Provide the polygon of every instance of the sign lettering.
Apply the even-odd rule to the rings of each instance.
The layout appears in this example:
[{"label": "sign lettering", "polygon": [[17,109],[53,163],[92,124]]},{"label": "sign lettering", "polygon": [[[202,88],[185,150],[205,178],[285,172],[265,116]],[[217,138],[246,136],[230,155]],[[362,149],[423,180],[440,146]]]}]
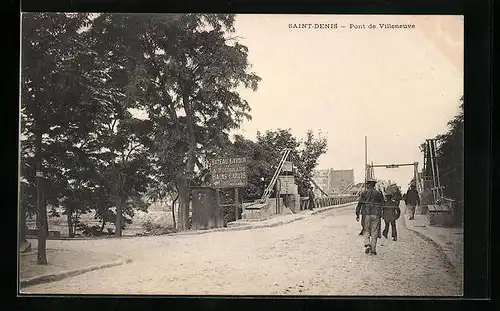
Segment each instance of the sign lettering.
[{"label": "sign lettering", "polygon": [[210,161],[211,167],[210,169],[212,177],[212,186],[215,188],[226,188],[247,187],[247,159],[244,157],[240,157],[238,158],[222,158],[214,159]]},{"label": "sign lettering", "polygon": [[295,180],[294,176],[279,176],[279,180],[281,188],[280,190],[281,194],[297,194],[298,192],[298,188],[296,184],[295,185]]}]

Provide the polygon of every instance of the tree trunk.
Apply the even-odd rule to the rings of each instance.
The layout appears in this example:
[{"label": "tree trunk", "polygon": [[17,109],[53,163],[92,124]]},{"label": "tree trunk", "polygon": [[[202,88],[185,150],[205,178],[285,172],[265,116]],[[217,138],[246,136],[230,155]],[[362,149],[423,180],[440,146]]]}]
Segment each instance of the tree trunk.
[{"label": "tree trunk", "polygon": [[[47,263],[46,249],[47,229],[48,229],[47,222],[47,214],[45,200],[44,196],[43,189],[44,184],[42,176],[36,176],[37,194],[37,214],[38,236],[37,264],[42,265],[46,265]],[[35,141],[35,145],[36,169],[36,175],[42,172],[42,134],[40,130],[36,135]]]},{"label": "tree trunk", "polygon": [[177,226],[176,227],[175,211],[175,204],[179,197],[179,193],[177,193],[177,196],[173,199],[172,204],[172,214],[173,224],[174,230]]},{"label": "tree trunk", "polygon": [[115,232],[115,236],[117,237],[121,237],[122,235],[122,205],[121,198],[119,198],[117,199],[116,210],[116,217],[115,228],[116,226]]},{"label": "tree trunk", "polygon": [[189,230],[189,185],[187,179],[184,179],[178,187],[179,191],[179,197],[178,220],[178,230],[180,231]]},{"label": "tree trunk", "polygon": [[71,209],[67,209],[67,214],[68,230],[68,234],[70,238],[73,238],[75,235],[74,224],[75,226],[73,219],[73,212]]},{"label": "tree trunk", "polygon": [[183,95],[183,104],[186,114],[188,134],[187,136],[188,144],[186,172],[178,188],[179,192],[179,215],[178,219],[179,225],[179,231],[181,231],[189,229],[189,205],[190,185],[190,181],[194,172],[194,168],[196,159],[196,146],[194,122],[193,118],[194,118],[189,101],[189,89],[184,86]]},{"label": "tree trunk", "polygon": [[73,230],[75,237],[76,235],[77,225],[80,224],[80,220],[79,222],[80,216],[81,214],[77,211],[79,210],[75,210],[73,216]]},{"label": "tree trunk", "polygon": [[19,230],[20,236],[20,243],[26,242],[26,233],[27,229],[26,222],[26,212],[25,208],[23,204],[20,204],[20,211],[19,209],[20,217],[20,222],[19,226],[20,226]]},{"label": "tree trunk", "polygon": [[101,234],[102,233],[105,227],[106,223],[107,222],[103,219],[105,218],[102,219],[102,224],[100,230]]},{"label": "tree trunk", "polygon": [[122,235],[122,204],[123,200],[122,200],[120,188],[121,182],[120,174],[116,172],[115,187],[116,208],[115,235],[117,237],[121,237]]}]

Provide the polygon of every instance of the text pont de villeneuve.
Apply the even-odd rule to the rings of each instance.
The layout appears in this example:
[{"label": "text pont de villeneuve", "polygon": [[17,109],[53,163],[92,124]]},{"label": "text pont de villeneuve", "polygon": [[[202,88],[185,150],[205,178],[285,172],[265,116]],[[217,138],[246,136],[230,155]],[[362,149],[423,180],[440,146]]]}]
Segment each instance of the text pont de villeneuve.
[{"label": "text pont de villeneuve", "polygon": [[340,25],[337,23],[304,23],[290,23],[287,28],[296,29],[336,29],[340,28],[357,29],[374,29],[378,28],[383,29],[411,29],[415,28],[415,24],[392,24],[388,23],[370,24],[356,24]]}]

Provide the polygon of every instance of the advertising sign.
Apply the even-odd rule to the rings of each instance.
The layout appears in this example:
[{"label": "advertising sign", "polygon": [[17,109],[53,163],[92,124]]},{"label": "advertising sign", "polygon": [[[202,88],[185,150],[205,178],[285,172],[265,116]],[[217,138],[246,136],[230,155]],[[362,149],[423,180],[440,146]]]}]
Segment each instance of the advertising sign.
[{"label": "advertising sign", "polygon": [[294,176],[279,176],[279,180],[281,188],[280,191],[281,194],[297,194],[298,192],[298,188],[295,182]]},{"label": "advertising sign", "polygon": [[212,180],[212,186],[215,188],[230,188],[247,187],[247,159],[244,157],[239,157],[237,158],[221,158],[215,159],[211,161],[211,169],[210,169]]},{"label": "advertising sign", "polygon": [[293,166],[292,162],[288,161],[287,161],[283,162],[283,164],[282,171],[285,172],[293,172]]}]

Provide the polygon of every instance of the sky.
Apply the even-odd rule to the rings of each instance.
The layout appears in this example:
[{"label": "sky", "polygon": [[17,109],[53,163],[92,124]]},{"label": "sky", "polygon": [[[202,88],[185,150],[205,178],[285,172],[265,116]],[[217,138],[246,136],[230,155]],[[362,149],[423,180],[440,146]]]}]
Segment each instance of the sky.
[{"label": "sky", "polygon": [[[282,15],[248,15],[236,15],[235,27],[241,43],[248,47],[251,70],[260,76],[262,80],[257,91],[241,89],[240,94],[248,101],[251,108],[252,120],[244,122],[239,130],[235,132],[253,140],[258,132],[276,128],[290,129],[295,136],[303,138],[309,128],[328,139],[328,151],[319,160],[318,169],[354,169],[356,183],[363,180],[365,158],[364,139],[366,134],[368,145],[368,163],[381,164],[423,162],[423,156],[417,147],[426,139],[447,131],[447,124],[458,112],[459,100],[463,93],[463,16],[457,16]],[[376,178],[395,181],[400,185],[406,185],[413,176],[413,166],[399,169],[375,169]],[[404,29],[380,29],[380,23],[403,24],[414,24],[416,28]],[[314,29],[314,23],[337,24],[337,29]],[[313,24],[313,29],[293,29],[288,26],[293,23]],[[365,25],[365,29],[349,29],[350,24]],[[367,27],[371,24],[377,25],[374,30]]]}]

